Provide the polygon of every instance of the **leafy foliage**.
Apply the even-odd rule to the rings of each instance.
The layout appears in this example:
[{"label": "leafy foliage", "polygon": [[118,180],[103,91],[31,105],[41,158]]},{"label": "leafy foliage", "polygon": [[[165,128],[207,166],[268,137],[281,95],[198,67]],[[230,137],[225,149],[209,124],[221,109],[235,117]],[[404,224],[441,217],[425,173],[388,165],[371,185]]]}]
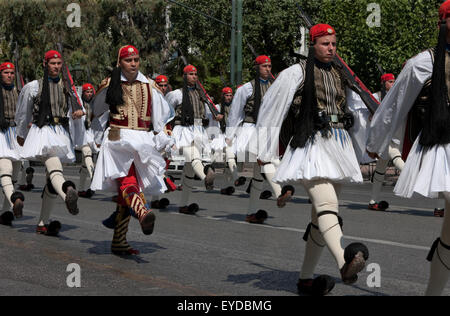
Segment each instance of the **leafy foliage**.
[{"label": "leafy foliage", "polygon": [[[42,75],[42,57],[46,50],[56,48],[56,42],[61,39],[65,45],[64,57],[75,71],[74,76],[78,83],[89,80],[97,85],[117,62],[117,52],[122,45],[133,44],[140,50],[142,72],[150,75],[160,73],[167,73],[174,88],[181,86],[183,63],[174,54],[179,47],[190,63],[196,65],[205,88],[219,101],[222,86],[229,85],[232,9],[231,0],[177,0],[177,2],[216,18],[212,19],[167,0],[18,0],[14,1],[0,0],[0,59],[12,60],[14,47],[17,41],[20,54],[19,65],[26,80],[32,80]],[[300,27],[304,24],[298,13],[297,3],[317,22],[332,24],[338,35],[338,52],[372,91],[378,90],[380,73],[377,68],[377,62],[388,72],[399,73],[405,61],[425,49],[435,45],[437,36],[437,13],[441,0],[244,0],[243,5],[243,82],[250,80],[253,75],[252,66],[254,58],[250,45],[257,54],[268,54],[272,59],[274,73],[278,73],[298,60],[293,51],[301,45]],[[66,11],[67,5],[74,2],[81,5],[81,28],[68,28],[66,21],[70,13]],[[367,10],[369,3],[377,3],[381,10],[381,27],[369,27],[366,22],[371,13]],[[166,38],[166,12],[170,17],[170,29]],[[79,66],[84,69],[77,72]]]},{"label": "leafy foliage", "polygon": [[86,0],[78,2],[81,8],[81,27],[69,27],[66,21],[71,12],[66,10],[68,5],[76,0],[53,0],[49,1],[35,0],[20,0],[12,1],[0,0],[0,28],[4,37],[0,39],[2,49],[0,56],[3,60],[12,60],[14,47],[17,41],[20,53],[19,65],[25,78],[32,80],[42,75],[42,61],[45,51],[56,48],[56,43],[61,40],[64,44],[63,56],[72,68],[77,68],[78,63],[83,70],[72,75],[79,84],[88,80],[98,84],[109,73],[108,69],[116,65],[118,49],[123,45],[132,44],[138,48],[142,57],[141,70],[145,73],[150,73],[160,65],[159,55],[161,36],[164,32],[164,25],[161,21],[163,5],[162,1],[156,0],[149,1],[143,0]]},{"label": "leafy foliage", "polygon": [[[338,52],[341,56],[372,91],[378,91],[380,74],[377,63],[387,72],[399,73],[405,60],[436,44],[438,11],[440,0],[288,0],[245,0],[243,4],[243,26],[244,48],[243,55],[244,81],[248,81],[252,76],[252,65],[254,57],[247,43],[253,47],[257,54],[266,54],[271,57],[274,73],[279,72],[297,61],[292,49],[299,47],[301,40],[300,27],[305,24],[300,17],[297,5],[310,15],[314,22],[331,24],[336,30],[338,35]],[[190,48],[191,55],[200,58],[205,67],[228,79],[230,66],[230,28],[213,22],[180,6],[172,8],[171,22],[173,26],[172,35],[186,51]],[[231,0],[220,0],[212,2],[205,0],[177,0],[183,3],[231,24]],[[372,12],[367,10],[369,3],[377,3],[380,7],[381,27],[369,27],[367,21]]]}]

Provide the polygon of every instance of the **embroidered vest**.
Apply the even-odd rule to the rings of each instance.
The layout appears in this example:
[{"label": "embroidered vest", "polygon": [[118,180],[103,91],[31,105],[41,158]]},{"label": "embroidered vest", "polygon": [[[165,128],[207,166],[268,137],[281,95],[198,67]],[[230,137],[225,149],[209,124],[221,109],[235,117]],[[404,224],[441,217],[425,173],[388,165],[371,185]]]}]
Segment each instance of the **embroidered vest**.
[{"label": "embroidered vest", "polygon": [[10,121],[14,121],[16,110],[16,106],[18,98],[18,93],[16,87],[11,90],[7,90],[2,87],[1,86],[3,96],[4,112],[4,116],[6,120]]},{"label": "embroidered vest", "polygon": [[[254,78],[251,82],[252,88],[252,94],[244,107],[245,117],[244,122],[248,123],[252,123],[256,124],[254,117],[254,111],[256,110],[255,105],[255,80]],[[270,81],[267,82],[269,83],[262,83],[262,81],[260,85],[261,97],[261,103],[265,94],[271,85]]]},{"label": "embroidered vest", "polygon": [[[67,124],[68,120],[67,116],[69,107],[68,104],[68,99],[66,91],[64,87],[62,79],[57,83],[51,81],[49,82],[50,102],[51,112],[53,119],[51,122],[51,118],[47,118],[44,125],[49,124]],[[41,102],[41,98],[43,85],[43,80],[42,78],[38,80],[39,89],[38,87],[38,93],[33,100],[34,107],[33,108],[33,123],[37,123],[39,119],[39,110]]]},{"label": "embroidered vest", "polygon": [[122,82],[121,84],[123,95],[124,105],[117,106],[118,114],[110,113],[110,127],[123,128],[137,130],[143,130],[148,131],[153,129],[151,122],[152,98],[152,93],[150,83],[143,83],[139,81],[132,82],[134,83]]}]

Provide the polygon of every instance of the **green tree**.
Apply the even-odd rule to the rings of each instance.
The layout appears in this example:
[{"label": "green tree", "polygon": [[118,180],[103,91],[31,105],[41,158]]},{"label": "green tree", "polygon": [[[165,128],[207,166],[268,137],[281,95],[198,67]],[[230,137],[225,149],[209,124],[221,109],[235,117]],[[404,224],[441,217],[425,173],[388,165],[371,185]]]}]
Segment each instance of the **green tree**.
[{"label": "green tree", "polygon": [[82,0],[78,2],[81,8],[81,27],[70,28],[65,21],[70,13],[66,11],[68,4],[78,1],[71,0],[53,0],[49,1],[35,0],[22,0],[12,1],[0,0],[0,30],[4,37],[0,38],[1,56],[2,60],[12,60],[12,53],[17,42],[20,54],[19,64],[25,78],[29,80],[34,80],[42,75],[42,61],[45,51],[56,48],[56,43],[61,40],[64,44],[64,50],[63,55],[67,63],[72,67],[78,64],[85,70],[74,78],[78,84],[85,82],[89,79],[95,84],[99,84],[117,62],[117,52],[122,45],[131,44],[139,49],[142,62],[141,67],[142,72],[151,75],[161,62],[159,58],[162,42],[161,36],[164,32],[163,15],[163,2],[158,0]]},{"label": "green tree", "polygon": [[[399,73],[404,62],[421,51],[435,45],[437,32],[437,11],[441,0],[377,0],[381,10],[381,27],[369,27],[366,22],[371,12],[367,11],[368,6],[373,0],[245,0],[243,4],[243,26],[244,48],[243,55],[244,81],[249,80],[252,76],[252,65],[254,57],[247,43],[254,47],[257,54],[266,54],[271,57],[275,74],[297,61],[293,49],[300,44],[300,28],[304,23],[299,16],[297,3],[307,12],[316,23],[327,23],[335,27],[338,35],[338,52],[369,88],[374,91],[378,90],[380,74],[376,65],[378,63],[388,72]],[[220,76],[229,84],[230,27],[217,23],[183,7],[171,4],[171,36],[183,50],[190,60],[200,60],[198,66],[204,78]],[[225,22],[231,24],[231,0],[220,0],[212,2],[205,0],[176,0]],[[173,75],[180,75],[179,67]]]},{"label": "green tree", "polygon": [[[142,72],[149,75],[162,72],[169,75],[173,87],[181,86],[183,62],[176,55],[176,49],[180,49],[190,62],[198,67],[204,87],[218,100],[222,86],[229,85],[230,71],[231,0],[176,0],[223,22],[225,25],[166,0],[0,0],[0,57],[2,61],[11,60],[16,41],[19,47],[20,59],[19,64],[25,78],[32,80],[42,75],[42,58],[45,51],[56,48],[56,42],[60,40],[65,44],[64,57],[71,67],[79,65],[84,68],[84,72],[76,74],[75,78],[79,84],[89,79],[95,84],[99,84],[117,62],[117,51],[123,45],[132,44],[140,50]],[[293,49],[300,45],[300,27],[304,24],[298,13],[297,3],[309,14],[315,22],[328,23],[335,27],[338,35],[338,52],[373,92],[379,89],[379,74],[376,64],[380,64],[386,71],[398,74],[404,61],[425,49],[435,45],[437,34],[437,13],[441,0],[377,0],[381,10],[381,27],[369,27],[366,22],[370,14],[367,9],[372,0],[244,0],[243,5],[243,79],[247,82],[254,75],[252,69],[254,57],[250,44],[256,53],[269,55],[272,59],[274,74],[298,61]],[[77,2],[81,7],[81,28],[70,28],[65,21],[70,13],[66,11],[67,4]],[[166,16],[170,17],[171,27],[166,29]]]}]

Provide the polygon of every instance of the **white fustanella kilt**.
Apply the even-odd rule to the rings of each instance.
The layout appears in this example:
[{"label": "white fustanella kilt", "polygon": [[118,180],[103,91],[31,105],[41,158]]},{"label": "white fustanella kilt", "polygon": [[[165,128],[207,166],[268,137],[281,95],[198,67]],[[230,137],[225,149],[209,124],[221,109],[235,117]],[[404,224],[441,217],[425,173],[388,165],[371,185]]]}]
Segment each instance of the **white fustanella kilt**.
[{"label": "white fustanella kilt", "polygon": [[357,160],[350,136],[345,129],[332,128],[330,137],[322,137],[320,131],[316,134],[313,142],[309,141],[305,147],[293,149],[289,145],[276,172],[273,181],[280,184],[305,180],[313,180],[326,179],[335,182],[351,182],[355,183],[363,182],[362,176],[359,164]]},{"label": "white fustanella kilt", "polygon": [[151,131],[141,131],[129,129],[120,129],[120,139],[116,141],[112,141],[108,139],[110,128],[108,128],[105,133],[91,185],[91,190],[102,190],[117,191],[118,188],[116,179],[127,176],[133,162],[136,169],[138,181],[141,190],[150,194],[157,194],[164,193],[167,189],[163,179],[165,171],[166,163],[162,156],[158,150],[158,146],[162,146],[165,144],[160,144],[161,140]]},{"label": "white fustanella kilt", "polygon": [[22,148],[17,142],[16,127],[10,127],[4,131],[0,131],[0,158],[9,159],[13,161],[18,161],[22,160],[21,154]]},{"label": "white fustanella kilt", "polygon": [[22,158],[28,160],[36,160],[41,161],[51,157],[58,157],[62,163],[70,163],[75,161],[75,154],[70,136],[67,130],[61,125],[47,125],[40,128],[34,124],[30,128],[21,152]]},{"label": "white fustanella kilt", "polygon": [[450,144],[441,145],[437,145],[427,148],[425,148],[419,144],[420,134],[415,141],[409,154],[407,160],[394,189],[394,194],[404,197],[411,197],[415,192],[430,198],[438,198],[440,192],[450,192]]}]

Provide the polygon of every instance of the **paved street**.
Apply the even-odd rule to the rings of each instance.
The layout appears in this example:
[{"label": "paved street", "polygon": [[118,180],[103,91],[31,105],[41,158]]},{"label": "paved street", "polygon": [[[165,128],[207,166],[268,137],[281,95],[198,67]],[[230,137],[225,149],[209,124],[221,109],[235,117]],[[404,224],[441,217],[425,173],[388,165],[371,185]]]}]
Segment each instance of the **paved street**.
[{"label": "paved street", "polygon": [[[194,216],[179,214],[176,203],[181,195],[179,191],[167,194],[171,204],[167,210],[155,211],[157,218],[155,232],[149,236],[144,236],[137,221],[131,219],[128,242],[142,253],[135,257],[119,257],[110,254],[112,231],[102,226],[101,220],[109,216],[116,206],[111,201],[112,193],[98,192],[91,200],[79,199],[80,215],[70,216],[61,200],[51,217],[62,222],[63,228],[58,238],[35,234],[41,201],[40,196],[44,182],[44,169],[37,166],[35,180],[36,190],[26,193],[24,217],[14,222],[13,227],[0,226],[0,295],[145,295],[206,296],[210,295],[253,296],[296,296],[296,286],[305,246],[302,237],[310,218],[310,205],[303,189],[296,185],[295,199],[282,209],[277,208],[274,200],[260,200],[260,206],[270,213],[265,225],[248,224],[244,221],[248,201],[245,187],[240,187],[233,196],[221,196],[217,190],[225,185],[222,175],[218,175],[216,191],[206,193],[200,181],[191,201],[200,204],[200,211]],[[366,182],[362,185],[349,185],[344,187],[341,197],[340,213],[344,220],[344,245],[357,241],[366,243],[370,251],[369,264],[376,263],[381,270],[380,287],[369,287],[367,281],[372,279],[374,270],[361,272],[358,282],[352,286],[342,285],[334,259],[325,250],[316,273],[328,274],[336,278],[337,284],[331,295],[423,295],[429,274],[429,264],[425,259],[432,242],[439,236],[442,219],[433,217],[432,210],[437,206],[443,206],[443,201],[420,198],[411,201],[393,196],[392,186],[383,186],[382,198],[390,202],[391,206],[387,212],[374,212],[366,209],[370,194],[370,184]],[[72,271],[66,272],[69,263],[77,263],[81,269],[81,288],[70,288],[65,281]],[[78,167],[68,165],[65,169],[70,180],[78,183]],[[444,294],[450,296],[450,283]]]}]

